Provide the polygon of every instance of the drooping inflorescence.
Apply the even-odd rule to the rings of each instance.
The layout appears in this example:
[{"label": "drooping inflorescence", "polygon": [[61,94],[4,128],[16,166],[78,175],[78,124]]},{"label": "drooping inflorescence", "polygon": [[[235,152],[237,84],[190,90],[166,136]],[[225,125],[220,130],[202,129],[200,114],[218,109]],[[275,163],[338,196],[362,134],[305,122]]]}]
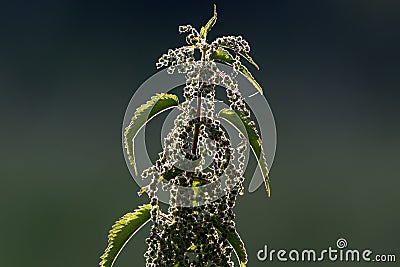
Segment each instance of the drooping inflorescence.
[{"label": "drooping inflorescence", "polygon": [[[243,187],[246,153],[249,143],[263,171],[268,192],[269,188],[266,167],[259,162],[265,160],[255,123],[251,121],[250,113],[240,92],[237,77],[240,72],[262,93],[262,89],[241,61],[242,57],[258,68],[257,65],[249,55],[250,47],[247,41],[240,36],[226,36],[217,38],[211,43],[207,43],[207,35],[217,19],[217,13],[214,5],[214,16],[199,31],[190,25],[179,26],[179,32],[187,34],[186,38],[187,46],[168,50],[156,63],[156,68],[167,68],[168,73],[172,74],[176,71],[185,75],[186,81],[183,91],[184,101],[177,107],[179,112],[174,121],[174,125],[163,141],[163,149],[154,165],[144,170],[140,176],[149,183],[140,190],[140,194],[147,193],[150,199],[150,204],[146,206],[146,210],[141,210],[129,217],[133,219],[129,223],[136,229],[140,228],[136,223],[140,218],[141,223],[152,221],[150,236],[146,240],[148,248],[145,254],[147,267],[207,266],[222,267],[235,266],[231,258],[233,250],[237,256],[240,266],[246,266],[247,256],[243,243],[236,230],[234,208],[238,195],[242,195],[244,191]],[[177,96],[162,93],[137,109],[138,111],[125,131],[125,146],[131,163],[136,170],[132,140],[142,125],[134,127],[141,118],[153,115],[177,104]],[[238,135],[240,142],[234,144],[220,121],[220,117],[227,118],[234,114],[231,124],[236,125],[238,120],[242,125]],[[215,93],[216,89],[225,90],[229,106],[228,113],[224,116],[216,114]],[[101,267],[110,267],[115,259],[107,254],[118,255],[114,243],[110,242],[109,246],[102,258]],[[158,200],[160,191],[169,192],[168,209],[163,211]],[[219,70],[216,60],[232,67],[230,72]],[[201,58],[197,59],[194,54],[196,49],[201,52]],[[119,242],[120,250],[124,243]],[[113,233],[120,231],[113,229]]]},{"label": "drooping inflorescence", "polygon": [[[180,106],[181,112],[175,120],[175,126],[164,140],[164,149],[154,167],[146,170],[144,177],[151,173],[153,177],[149,192],[154,210],[159,211],[156,194],[158,179],[174,168],[179,169],[178,173],[165,182],[164,188],[170,192],[169,210],[161,215],[156,213],[152,214],[153,225],[150,236],[147,240],[148,250],[145,255],[148,266],[205,266],[233,266],[231,255],[233,249],[227,238],[228,233],[236,233],[233,208],[238,194],[243,192],[244,155],[247,145],[245,137],[240,133],[241,142],[235,150],[214,112],[215,86],[224,87],[231,107],[249,117],[249,112],[240,93],[236,79],[240,57],[239,52],[249,52],[249,44],[241,37],[221,37],[209,45],[191,25],[179,26],[179,31],[189,33],[186,39],[190,46],[170,50],[158,60],[157,67],[167,67],[170,74],[177,70],[186,74],[186,85],[184,91],[185,102]],[[233,47],[237,54],[234,60],[232,73],[225,73],[218,68],[211,56],[220,48],[220,44]],[[194,59],[194,44],[199,44],[203,53],[202,60]],[[212,156],[212,165],[204,166],[206,155]],[[196,151],[191,150],[196,139],[198,143]],[[197,194],[187,194],[188,188]],[[200,191],[200,186],[209,188]]]}]

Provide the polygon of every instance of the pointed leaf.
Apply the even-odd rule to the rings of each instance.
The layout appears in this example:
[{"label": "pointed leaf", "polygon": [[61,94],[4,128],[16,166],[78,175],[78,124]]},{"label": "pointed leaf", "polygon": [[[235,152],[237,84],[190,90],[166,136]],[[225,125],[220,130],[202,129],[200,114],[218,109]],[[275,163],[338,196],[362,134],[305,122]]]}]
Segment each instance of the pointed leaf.
[{"label": "pointed leaf", "polygon": [[224,119],[232,125],[245,136],[247,137],[253,152],[257,160],[264,178],[264,180],[268,196],[270,196],[270,190],[268,172],[268,168],[267,163],[265,158],[265,154],[262,148],[262,141],[254,124],[254,122],[250,122],[250,120],[239,111],[235,111],[227,108],[220,111],[218,115],[219,117]]},{"label": "pointed leaf", "polygon": [[[220,61],[232,66],[235,60],[234,59],[230,53],[226,50],[222,48],[219,48],[213,52],[210,57],[212,59]],[[240,63],[239,64],[239,70],[256,88],[263,95],[263,91],[261,87],[248,70],[245,66]]]},{"label": "pointed leaf", "polygon": [[214,12],[213,17],[209,20],[205,26],[201,27],[200,32],[200,36],[204,39],[206,39],[208,33],[215,24],[217,19],[217,15],[216,6],[214,3]]},{"label": "pointed leaf", "polygon": [[136,175],[137,175],[137,171],[134,154],[134,139],[141,128],[156,115],[166,110],[178,105],[178,97],[172,94],[157,94],[151,98],[151,100],[137,108],[131,121],[129,125],[125,128],[124,137],[124,142],[126,151],[128,155],[129,160],[134,169]]},{"label": "pointed leaf", "polygon": [[132,213],[126,214],[115,223],[109,233],[108,238],[108,246],[105,251],[101,257],[100,267],[112,267],[118,255],[122,249],[132,236],[143,226],[150,220],[150,214],[151,206],[152,205],[149,204],[141,206]]},{"label": "pointed leaf", "polygon": [[227,239],[232,246],[237,257],[240,265],[241,267],[245,267],[247,263],[247,253],[243,242],[236,230],[233,231],[235,232],[227,232]]},{"label": "pointed leaf", "polygon": [[237,51],[237,49],[231,45],[223,41],[220,41],[218,44],[219,47],[230,49],[236,52],[241,56],[247,60],[250,63],[258,69],[259,69],[259,67],[255,61],[253,60],[249,54],[243,51]]},{"label": "pointed leaf", "polygon": [[247,61],[257,68],[258,71],[259,69],[259,67],[257,63],[252,59],[248,53],[243,52],[239,52],[239,55],[246,59]]},{"label": "pointed leaf", "polygon": [[241,267],[245,267],[247,263],[248,262],[246,249],[244,244],[240,236],[236,230],[237,229],[232,229],[225,227],[219,223],[217,222],[215,218],[213,218],[213,224],[221,233],[225,233],[227,237],[228,242],[230,243],[238,259],[239,263]]}]

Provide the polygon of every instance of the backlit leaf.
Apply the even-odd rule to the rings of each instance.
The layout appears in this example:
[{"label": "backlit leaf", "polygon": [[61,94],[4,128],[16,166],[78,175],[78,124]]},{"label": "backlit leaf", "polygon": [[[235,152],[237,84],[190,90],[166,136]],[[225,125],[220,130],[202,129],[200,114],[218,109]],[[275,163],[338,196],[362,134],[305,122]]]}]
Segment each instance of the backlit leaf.
[{"label": "backlit leaf", "polygon": [[251,123],[248,118],[244,116],[241,112],[226,108],[220,111],[218,115],[219,117],[224,119],[232,125],[245,136],[247,137],[253,152],[257,160],[264,178],[264,180],[268,196],[270,196],[270,190],[268,172],[268,168],[267,163],[265,158],[265,154],[262,148],[262,141],[254,124]]},{"label": "backlit leaf", "polygon": [[127,213],[117,221],[115,223],[109,233],[108,238],[108,245],[104,253],[101,257],[100,267],[112,267],[118,255],[125,245],[134,234],[143,226],[150,220],[150,214],[151,206],[152,205],[148,204],[141,206],[132,213]]},{"label": "backlit leaf", "polygon": [[222,41],[217,45],[223,48],[227,48],[232,50],[236,52],[241,56],[251,63],[253,65],[258,69],[259,69],[259,67],[256,63],[251,57],[249,54],[243,51],[236,51],[236,48],[223,41]]},{"label": "backlit leaf", "polygon": [[208,33],[215,24],[217,19],[217,15],[216,6],[214,3],[214,11],[212,19],[211,17],[210,19],[205,26],[201,27],[200,32],[200,36],[204,39],[206,39]]},{"label": "backlit leaf", "polygon": [[229,229],[225,227],[219,223],[214,218],[213,220],[213,224],[221,233],[225,233],[227,237],[228,242],[230,243],[238,259],[239,263],[241,267],[245,267],[247,263],[248,259],[247,258],[247,253],[243,242],[237,231],[233,228],[234,229]]},{"label": "backlit leaf", "polygon": [[[235,60],[234,59],[230,53],[226,50],[222,48],[219,48],[213,52],[210,56],[211,59],[217,60],[225,63],[231,66],[232,66]],[[263,91],[261,87],[248,70],[245,66],[240,63],[239,64],[239,70],[256,88],[263,95]]]},{"label": "backlit leaf", "polygon": [[128,155],[129,161],[133,167],[136,175],[138,175],[135,161],[134,150],[134,139],[141,128],[156,115],[166,110],[174,107],[178,105],[178,96],[171,94],[166,94],[158,94],[152,97],[151,100],[137,108],[129,125],[125,128],[124,137],[124,142],[126,151]]}]

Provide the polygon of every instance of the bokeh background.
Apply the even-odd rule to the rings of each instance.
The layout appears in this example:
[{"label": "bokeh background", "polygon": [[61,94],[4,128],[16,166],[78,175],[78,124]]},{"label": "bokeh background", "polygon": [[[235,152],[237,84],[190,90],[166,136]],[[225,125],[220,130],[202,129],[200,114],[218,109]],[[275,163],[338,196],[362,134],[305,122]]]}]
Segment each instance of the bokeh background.
[{"label": "bokeh background", "polygon": [[[121,142],[121,125],[126,106],[135,90],[142,82],[156,72],[155,61],[166,50],[183,44],[185,39],[176,32],[178,25],[189,23],[199,28],[212,15],[212,1],[114,1],[50,0],[28,1],[0,1],[0,246],[0,266],[96,266],[106,243],[107,233],[114,220],[148,200],[137,195],[138,187],[130,176],[123,157]],[[257,192],[240,197],[236,208],[238,229],[247,245],[250,266],[297,265],[301,263],[258,262],[255,254],[266,245],[275,249],[310,248],[321,249],[333,246],[339,237],[346,238],[351,248],[370,249],[377,253],[395,254],[400,261],[399,169],[400,129],[399,123],[400,55],[400,1],[386,0],[298,0],[250,1],[218,1],[219,20],[209,37],[241,34],[252,44],[252,55],[262,68],[253,74],[263,86],[277,123],[278,144],[275,162],[271,170],[272,197],[268,200],[262,186]],[[148,225],[129,243],[117,261],[115,266],[144,266],[145,238],[149,230]],[[340,266],[369,265],[364,263],[305,263],[310,266]],[[370,265],[397,266],[377,263]]]}]

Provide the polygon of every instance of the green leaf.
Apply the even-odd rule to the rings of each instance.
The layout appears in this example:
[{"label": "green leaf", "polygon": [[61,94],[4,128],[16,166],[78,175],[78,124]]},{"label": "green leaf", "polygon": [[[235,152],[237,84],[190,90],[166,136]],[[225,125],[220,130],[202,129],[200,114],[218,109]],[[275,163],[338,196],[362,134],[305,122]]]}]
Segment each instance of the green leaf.
[{"label": "green leaf", "polygon": [[213,17],[209,20],[205,26],[201,27],[200,32],[200,36],[205,40],[207,36],[208,33],[215,24],[217,19],[217,15],[216,6],[214,3],[214,10]]},{"label": "green leaf", "polygon": [[221,233],[225,233],[227,237],[227,239],[231,245],[238,259],[239,263],[241,267],[245,267],[248,261],[247,257],[247,253],[245,247],[245,246],[240,236],[234,228],[230,230],[219,223],[217,222],[215,218],[213,218],[213,224]]},{"label": "green leaf", "polygon": [[[234,59],[230,53],[226,50],[222,48],[219,48],[213,52],[210,57],[212,59],[220,61],[232,66],[234,62]],[[256,88],[263,95],[263,91],[261,87],[248,70],[245,66],[240,63],[239,64],[239,70]]]},{"label": "green leaf", "polygon": [[257,63],[252,59],[248,53],[243,52],[239,52],[239,56],[240,55],[243,57],[254,66],[258,69],[256,70],[259,70],[259,67]]},{"label": "green leaf", "polygon": [[127,152],[129,160],[134,169],[136,175],[138,175],[135,161],[134,150],[134,139],[141,128],[156,115],[166,110],[178,105],[178,97],[175,95],[162,93],[164,94],[158,94],[152,97],[151,96],[151,100],[137,108],[131,121],[129,125],[125,129],[124,136],[124,140],[125,148]]},{"label": "green leaf", "polygon": [[257,160],[264,178],[264,180],[268,196],[270,196],[270,190],[268,172],[268,168],[267,163],[265,158],[265,154],[262,148],[262,141],[254,124],[254,122],[250,122],[248,118],[239,111],[235,111],[227,108],[220,111],[218,115],[219,117],[224,119],[235,127],[239,131],[245,136],[247,137],[253,152]]},{"label": "green leaf", "polygon": [[249,54],[243,51],[237,51],[236,48],[231,45],[230,45],[225,42],[221,41],[218,45],[219,47],[226,48],[230,49],[236,52],[241,56],[247,60],[250,63],[258,69],[259,69],[259,67],[254,60],[253,60]]},{"label": "green leaf", "polygon": [[234,232],[227,232],[227,239],[232,246],[234,250],[239,262],[241,267],[245,267],[247,263],[247,253],[243,242],[236,230],[232,231]]},{"label": "green leaf", "polygon": [[101,257],[100,267],[112,267],[118,255],[125,245],[134,234],[144,225],[150,220],[150,213],[151,207],[150,203],[145,205],[141,206],[132,213],[125,214],[123,217],[116,221],[109,233],[108,238],[108,245],[104,253]]}]

